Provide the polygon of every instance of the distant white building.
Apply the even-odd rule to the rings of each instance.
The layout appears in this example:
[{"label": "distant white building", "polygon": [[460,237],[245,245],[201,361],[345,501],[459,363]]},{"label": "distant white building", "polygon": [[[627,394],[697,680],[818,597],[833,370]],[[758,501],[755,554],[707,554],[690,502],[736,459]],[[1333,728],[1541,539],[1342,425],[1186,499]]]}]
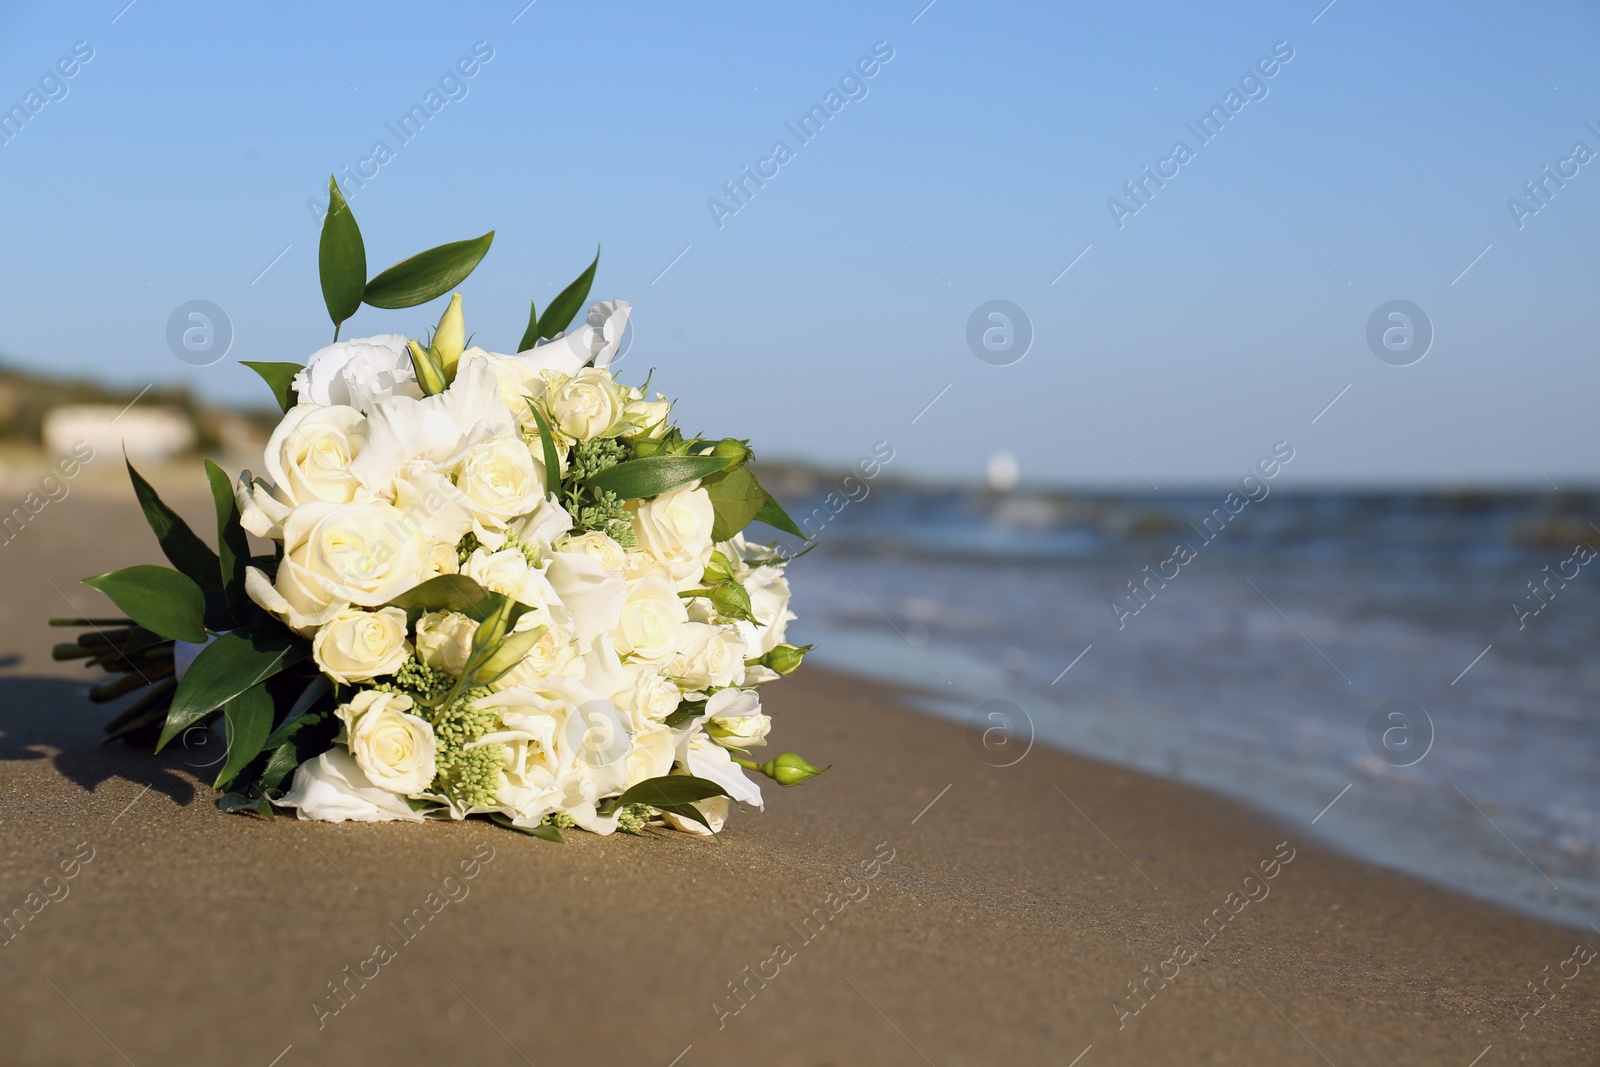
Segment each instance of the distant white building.
[{"label": "distant white building", "polygon": [[76,443],[82,441],[89,443],[97,454],[115,455],[125,450],[130,459],[156,461],[169,459],[192,450],[196,443],[196,434],[188,417],[182,410],[171,407],[136,407],[120,408],[109,405],[67,405],[52,410],[43,420],[42,435],[45,448],[58,455],[71,452]]}]

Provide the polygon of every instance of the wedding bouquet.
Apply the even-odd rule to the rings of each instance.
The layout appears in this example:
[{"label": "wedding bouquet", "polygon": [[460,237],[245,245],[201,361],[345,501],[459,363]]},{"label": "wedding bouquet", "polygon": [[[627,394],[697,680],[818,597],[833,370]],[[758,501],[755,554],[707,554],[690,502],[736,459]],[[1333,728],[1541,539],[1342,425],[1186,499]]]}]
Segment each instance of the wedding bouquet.
[{"label": "wedding bouquet", "polygon": [[[704,834],[720,830],[731,804],[763,806],[751,769],[788,786],[822,772],[793,753],[758,763],[747,754],[769,734],[757,687],[798,668],[807,649],[784,643],[790,596],[782,553],[745,539],[752,521],[805,537],[750,471],[748,442],[687,437],[673,424],[670,400],[613,378],[631,305],[601,300],[572,328],[587,299],[599,258],[530,322],[514,356],[469,347],[457,292],[426,343],[395,334],[338,342],[340,327],[359,307],[410,308],[454,290],[486,255],[494,234],[433,248],[367,279],[364,239],[335,182],[318,256],[335,341],[304,364],[246,363],[267,381],[284,412],[263,455],[264,478],[245,471],[236,482],[207,460],[219,545],[211,550],[129,464],[134,491],[171,567],[135,566],[84,580],[111,598],[127,618],[51,620],[90,629],[55,652],[121,675],[90,692],[97,701],[145,690],[107,726],[108,738],[163,746],[220,722],[227,744],[216,779],[221,809],[272,816],[275,804],[321,821],[416,820],[486,814],[499,823],[557,841],[562,828],[639,832],[652,823]],[[247,533],[271,545],[254,555]]]}]

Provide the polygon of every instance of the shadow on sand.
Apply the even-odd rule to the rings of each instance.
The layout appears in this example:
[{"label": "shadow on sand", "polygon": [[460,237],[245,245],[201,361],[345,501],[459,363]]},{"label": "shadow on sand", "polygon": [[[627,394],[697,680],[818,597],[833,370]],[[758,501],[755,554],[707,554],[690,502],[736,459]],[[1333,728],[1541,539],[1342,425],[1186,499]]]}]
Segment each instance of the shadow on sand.
[{"label": "shadow on sand", "polygon": [[105,781],[120,779],[162,793],[180,806],[193,802],[197,791],[193,777],[209,780],[207,768],[222,758],[221,744],[213,739],[196,737],[194,748],[182,749],[175,744],[159,756],[118,742],[102,744],[102,727],[126,701],[111,705],[94,704],[85,697],[86,685],[57,678],[0,675],[0,762],[47,760],[65,777],[91,794]]}]

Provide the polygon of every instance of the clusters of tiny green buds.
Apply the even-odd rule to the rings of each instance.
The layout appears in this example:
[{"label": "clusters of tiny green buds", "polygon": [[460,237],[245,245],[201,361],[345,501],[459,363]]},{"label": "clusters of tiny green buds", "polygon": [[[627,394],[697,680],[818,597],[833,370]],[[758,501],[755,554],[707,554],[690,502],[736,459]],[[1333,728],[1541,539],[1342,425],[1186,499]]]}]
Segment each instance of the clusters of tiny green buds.
[{"label": "clusters of tiny green buds", "polygon": [[585,482],[594,475],[633,457],[633,451],[624,443],[616,439],[596,438],[579,443],[573,452],[571,461],[563,480],[566,486],[564,504],[574,523],[574,532],[596,530],[605,533],[626,548],[634,548],[636,544],[629,515],[625,508],[625,500],[612,491],[591,489]]},{"label": "clusters of tiny green buds", "polygon": [[616,813],[618,824],[618,829],[623,832],[637,835],[642,833],[651,815],[651,808],[646,804],[630,804],[619,809]]},{"label": "clusters of tiny green buds", "polygon": [[461,538],[456,548],[457,562],[458,566],[464,565],[471,556],[478,548],[483,547],[474,533],[469,532]]},{"label": "clusters of tiny green buds", "polygon": [[437,773],[432,787],[434,791],[452,796],[462,807],[488,806],[494,803],[503,774],[504,762],[504,747],[497,743],[488,743],[436,756]]},{"label": "clusters of tiny green buds", "polygon": [[447,694],[454,683],[454,679],[446,673],[429,667],[412,655],[394,674],[392,682],[379,684],[372,687],[381,690],[403,693],[412,697],[415,702],[421,704],[433,702]]},{"label": "clusters of tiny green buds", "polygon": [[570,814],[560,811],[546,814],[541,821],[541,825],[551,826],[561,829],[569,829],[576,825],[576,821]]},{"label": "clusters of tiny green buds", "polygon": [[489,695],[490,689],[481,687],[468,687],[451,703],[442,708],[432,710],[430,721],[441,744],[451,742],[461,746],[475,742],[498,724],[498,716],[493,709],[475,707],[475,703]]}]

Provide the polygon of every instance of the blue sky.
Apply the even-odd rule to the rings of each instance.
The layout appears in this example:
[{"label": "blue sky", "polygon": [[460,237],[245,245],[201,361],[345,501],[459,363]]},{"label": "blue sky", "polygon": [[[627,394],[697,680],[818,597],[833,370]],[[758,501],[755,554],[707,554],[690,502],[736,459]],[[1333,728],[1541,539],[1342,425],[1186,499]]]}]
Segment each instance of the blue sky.
[{"label": "blue sky", "polygon": [[[1025,482],[1169,487],[1233,480],[1280,439],[1293,443],[1297,484],[1593,484],[1599,160],[1582,166],[1519,226],[1506,202],[1583,142],[1600,153],[1597,9],[1574,2],[1522,6],[1505,1],[1180,4],[815,3],[791,6],[673,2],[428,5],[245,0],[233,5],[117,0],[0,12],[0,108],[20,104],[80,41],[94,52],[0,148],[0,224],[8,254],[0,302],[0,352],[16,363],[131,383],[184,380],[209,397],[244,401],[260,394],[236,359],[301,361],[331,335],[316,281],[314,200],[331,171],[358,166],[382,140],[394,155],[350,195],[374,270],[427,246],[497,229],[495,248],[464,288],[469,327],[487,348],[514,348],[532,297],[543,304],[605,246],[595,295],[633,300],[637,333],[622,376],[654,378],[703,432],[753,437],[762,454],[848,463],[888,439],[899,472],[975,478],[995,450],[1015,453]],[[168,350],[167,318],[195,298],[222,306],[235,332],[227,360],[193,368]],[[1426,358],[1404,368],[1380,361],[1365,341],[1368,317],[1394,298],[1420,305],[1435,331]],[[968,318],[994,298],[1020,306],[1035,335],[1025,359],[995,367],[968,348]],[[1188,130],[1281,43],[1293,52],[1205,145]],[[1194,154],[1119,227],[1108,202],[1182,140]],[[406,144],[390,128],[481,43],[493,56],[435,98],[446,102]],[[788,130],[878,46],[882,56],[808,144]],[[360,311],[345,335],[424,331],[439,311]],[[745,165],[778,170],[739,207],[722,193]]]}]

